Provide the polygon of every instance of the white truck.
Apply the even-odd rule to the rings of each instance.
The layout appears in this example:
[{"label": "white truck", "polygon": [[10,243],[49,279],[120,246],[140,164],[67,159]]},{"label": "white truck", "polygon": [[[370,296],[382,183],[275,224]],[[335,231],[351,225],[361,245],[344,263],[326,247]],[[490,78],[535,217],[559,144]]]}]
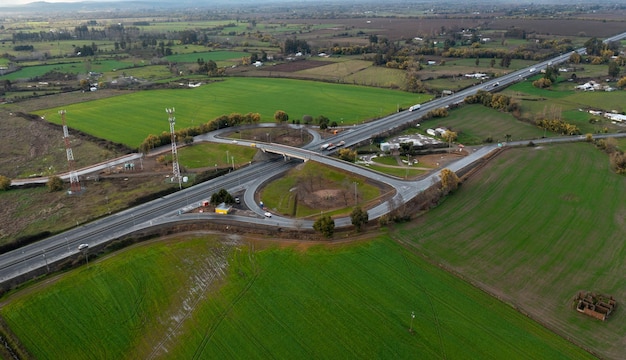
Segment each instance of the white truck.
[{"label": "white truck", "polygon": [[416,104],[412,106],[409,108],[409,112],[410,110],[411,112],[417,110],[421,108],[421,104]]}]

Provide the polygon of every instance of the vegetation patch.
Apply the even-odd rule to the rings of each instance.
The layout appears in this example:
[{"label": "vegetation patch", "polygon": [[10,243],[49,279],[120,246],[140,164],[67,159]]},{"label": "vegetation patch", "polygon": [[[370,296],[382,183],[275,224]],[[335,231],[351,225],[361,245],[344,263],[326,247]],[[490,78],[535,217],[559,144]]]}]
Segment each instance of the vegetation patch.
[{"label": "vegetation patch", "polygon": [[[293,119],[300,119],[307,114],[315,116],[322,115],[336,121],[344,121],[346,125],[360,123],[371,118],[371,114],[389,114],[397,111],[397,106],[407,107],[411,104],[425,101],[429,96],[411,94],[398,91],[347,85],[308,82],[299,80],[256,78],[231,78],[191,89],[162,90],[144,91],[126,95],[38,111],[37,114],[45,116],[48,121],[60,123],[59,110],[67,109],[67,123],[70,128],[75,128],[92,135],[136,148],[149,134],[169,132],[169,124],[165,108],[171,106],[176,108],[176,128],[185,128],[215,119],[219,116],[234,113],[261,113],[261,122],[274,122],[274,115],[277,110],[283,110]],[[285,98],[291,99],[287,104]]]},{"label": "vegetation patch", "polygon": [[258,250],[259,244],[224,236],[217,239],[213,237],[166,241],[138,246],[71,272],[54,282],[47,282],[13,295],[0,312],[23,345],[38,359],[129,358],[172,356],[177,358],[288,357],[337,358],[348,353],[359,359],[381,352],[395,358],[469,357],[476,358],[489,354],[497,358],[526,359],[529,354],[518,349],[532,349],[533,357],[592,359],[589,354],[490,296],[459,279],[429,264],[384,236],[366,244],[334,247],[321,246],[300,250],[284,247]]},{"label": "vegetation patch", "polygon": [[422,252],[498,296],[548,327],[607,358],[620,358],[623,351],[621,335],[626,333],[626,324],[620,311],[614,312],[611,320],[604,323],[592,323],[566,305],[580,289],[593,288],[599,293],[611,294],[617,299],[626,297],[626,291],[619,280],[626,269],[624,257],[615,254],[621,252],[626,225],[626,178],[609,170],[607,155],[588,143],[574,143],[556,146],[510,149],[498,156],[477,174],[465,181],[460,191],[447,198],[445,202],[403,229],[400,236]]},{"label": "vegetation patch", "polygon": [[313,215],[319,215],[321,211],[332,214],[349,212],[351,208],[359,204],[365,204],[374,199],[384,195],[391,190],[380,184],[376,185],[366,180],[342,171],[312,161],[308,161],[295,169],[291,170],[284,176],[269,183],[262,189],[260,197],[266,207],[289,216],[302,217]]}]

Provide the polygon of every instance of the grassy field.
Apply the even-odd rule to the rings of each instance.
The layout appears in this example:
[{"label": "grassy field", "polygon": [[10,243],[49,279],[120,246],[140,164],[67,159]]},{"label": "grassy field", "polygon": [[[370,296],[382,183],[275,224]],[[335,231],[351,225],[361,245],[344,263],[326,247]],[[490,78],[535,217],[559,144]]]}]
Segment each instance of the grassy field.
[{"label": "grassy field", "polygon": [[613,295],[622,302],[626,297],[626,281],[623,276],[626,269],[624,238],[626,231],[626,177],[610,173],[607,155],[586,142],[556,146],[512,149],[497,158],[479,174],[463,184],[462,189],[440,206],[406,227],[401,236],[431,259],[435,259],[489,290],[564,335],[608,358],[622,359],[626,329],[625,313],[619,309],[607,322],[600,322],[579,314],[572,307],[572,299],[580,289]]},{"label": "grassy field", "polygon": [[[387,115],[396,111],[398,104],[404,107],[425,101],[428,97],[422,94],[413,94],[399,91],[355,86],[282,79],[250,78],[231,78],[191,89],[165,90],[146,91],[122,96],[64,106],[68,126],[96,136],[136,148],[149,134],[159,134],[170,129],[165,108],[175,107],[176,111],[176,128],[178,129],[207,122],[223,114],[256,112],[260,113],[263,122],[273,122],[274,113],[278,110],[285,110],[291,119],[301,119],[306,113],[315,117],[322,115],[336,121],[344,121],[346,125],[360,123],[371,118],[373,114]],[[46,117],[48,121],[60,123],[61,119],[57,112],[62,108],[53,108],[36,112]]]},{"label": "grassy field", "polygon": [[236,167],[249,163],[257,152],[257,148],[217,143],[205,143],[182,147],[178,150],[179,158],[179,162],[182,167],[190,169],[221,167],[228,167],[234,162]]},{"label": "grassy field", "polygon": [[167,60],[171,62],[177,62],[196,63],[198,59],[202,59],[205,61],[213,60],[214,61],[223,61],[227,60],[236,59],[240,61],[242,57],[248,57],[252,54],[244,52],[224,51],[206,51],[202,52],[197,52],[189,53],[167,56]]},{"label": "grassy field", "polygon": [[35,77],[40,76],[52,71],[71,74],[86,73],[89,71],[98,72],[106,72],[118,69],[130,68],[136,65],[132,62],[112,60],[90,61],[88,62],[77,58],[75,61],[71,62],[43,65],[31,66],[25,67],[18,71],[1,76],[0,75],[0,80],[4,80],[31,79]]},{"label": "grassy field", "polygon": [[[303,192],[294,190],[300,187],[309,191],[314,191],[328,189],[338,189],[350,195],[354,193],[354,182],[357,182],[357,194],[358,204],[364,204],[382,195],[380,189],[358,177],[321,164],[310,161],[301,166],[289,171],[286,175],[267,184],[261,191],[260,198],[267,208],[279,213],[297,217],[305,217],[320,214],[321,209],[307,206],[301,197],[296,200],[296,194],[303,198]],[[332,215],[349,213],[354,205],[354,199],[348,199],[349,204],[345,204],[342,195],[337,198],[329,201],[329,205],[322,207],[324,214]],[[319,175],[323,173],[323,178]]]},{"label": "grassy field", "polygon": [[226,240],[219,245],[215,237],[163,241],[139,246],[73,271],[55,282],[48,282],[14,295],[0,312],[12,329],[36,359],[173,358],[368,358],[429,358],[588,359],[590,355],[483,292],[431,265],[383,235],[367,244],[334,247],[318,246],[304,250],[270,248],[255,251],[241,241]]},{"label": "grassy field", "polygon": [[456,132],[458,136],[457,142],[467,145],[478,144],[482,143],[487,137],[492,137],[494,141],[505,141],[505,134],[511,134],[512,140],[529,139],[535,139],[543,136],[543,130],[527,123],[521,122],[515,119],[512,115],[479,105],[466,105],[459,109],[451,111],[449,116],[445,118],[433,119],[422,122],[420,128],[424,131],[429,128],[444,127]]}]

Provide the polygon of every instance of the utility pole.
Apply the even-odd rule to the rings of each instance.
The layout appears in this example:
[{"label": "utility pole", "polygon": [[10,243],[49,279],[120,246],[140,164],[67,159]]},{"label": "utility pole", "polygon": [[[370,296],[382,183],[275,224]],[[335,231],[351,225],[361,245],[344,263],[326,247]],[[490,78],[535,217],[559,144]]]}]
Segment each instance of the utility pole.
[{"label": "utility pole", "polygon": [[174,115],[175,109],[173,108],[170,109],[166,108],[165,111],[169,114],[168,118],[170,126],[172,154],[173,170],[173,175],[172,180],[177,180],[179,185],[179,189],[182,189],[182,178],[180,173],[180,169],[178,161],[178,156],[177,152],[176,139],[174,127],[175,123],[175,119]]}]

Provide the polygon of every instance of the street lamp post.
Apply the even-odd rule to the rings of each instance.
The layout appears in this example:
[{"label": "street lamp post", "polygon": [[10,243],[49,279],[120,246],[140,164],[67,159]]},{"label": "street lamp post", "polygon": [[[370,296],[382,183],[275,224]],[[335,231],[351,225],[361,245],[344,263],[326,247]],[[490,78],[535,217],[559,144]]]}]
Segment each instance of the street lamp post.
[{"label": "street lamp post", "polygon": [[411,322],[409,332],[413,333],[413,321],[415,317],[415,314],[413,310],[411,313]]},{"label": "street lamp post", "polygon": [[357,182],[355,182],[357,181],[353,182],[354,186],[355,200],[355,206],[356,206],[358,202],[357,187]]}]

